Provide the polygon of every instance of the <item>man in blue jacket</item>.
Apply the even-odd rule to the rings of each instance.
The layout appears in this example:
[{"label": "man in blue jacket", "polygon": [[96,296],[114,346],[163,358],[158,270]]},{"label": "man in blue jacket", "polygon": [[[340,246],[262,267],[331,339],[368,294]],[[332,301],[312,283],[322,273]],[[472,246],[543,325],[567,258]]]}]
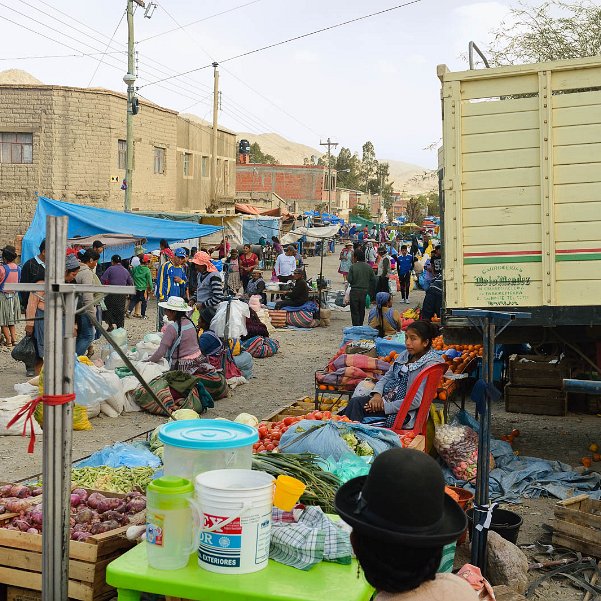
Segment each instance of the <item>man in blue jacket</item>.
[{"label": "man in blue jacket", "polygon": [[400,286],[401,296],[402,296],[401,303],[409,304],[409,294],[411,273],[413,268],[413,255],[408,253],[407,245],[402,245],[400,251],[396,258]]}]

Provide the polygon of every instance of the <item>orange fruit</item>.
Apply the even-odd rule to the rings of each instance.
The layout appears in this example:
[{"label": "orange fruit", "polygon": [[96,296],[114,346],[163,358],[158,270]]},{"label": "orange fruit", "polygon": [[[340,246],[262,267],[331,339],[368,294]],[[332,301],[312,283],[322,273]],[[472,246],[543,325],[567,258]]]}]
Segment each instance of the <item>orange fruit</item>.
[{"label": "orange fruit", "polygon": [[590,468],[592,464],[592,460],[591,457],[582,457],[581,460],[582,465],[587,468]]},{"label": "orange fruit", "polygon": [[321,384],[318,386],[319,390],[327,390],[327,386],[322,384]]}]

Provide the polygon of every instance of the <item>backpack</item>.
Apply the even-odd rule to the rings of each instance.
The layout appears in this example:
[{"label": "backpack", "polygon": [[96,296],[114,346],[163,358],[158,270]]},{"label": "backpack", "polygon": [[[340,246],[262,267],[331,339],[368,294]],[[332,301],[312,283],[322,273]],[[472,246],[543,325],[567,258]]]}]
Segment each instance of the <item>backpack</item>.
[{"label": "backpack", "polygon": [[4,273],[5,271],[4,277],[0,283],[0,292],[3,292],[5,283],[6,282],[8,278],[10,273],[16,271],[18,274],[18,281],[20,281],[21,277],[21,268],[18,264],[16,270],[9,267],[8,264],[3,264],[2,266],[4,269]]}]

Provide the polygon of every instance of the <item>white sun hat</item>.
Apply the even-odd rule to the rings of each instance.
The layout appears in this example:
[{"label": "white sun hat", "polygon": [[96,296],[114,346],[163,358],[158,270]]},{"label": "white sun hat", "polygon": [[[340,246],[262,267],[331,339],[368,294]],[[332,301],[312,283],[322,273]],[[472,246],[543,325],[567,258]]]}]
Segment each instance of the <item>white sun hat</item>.
[{"label": "white sun hat", "polygon": [[187,312],[191,310],[191,308],[184,299],[178,296],[170,296],[166,302],[159,302],[158,306],[165,309],[170,309],[170,310]]}]

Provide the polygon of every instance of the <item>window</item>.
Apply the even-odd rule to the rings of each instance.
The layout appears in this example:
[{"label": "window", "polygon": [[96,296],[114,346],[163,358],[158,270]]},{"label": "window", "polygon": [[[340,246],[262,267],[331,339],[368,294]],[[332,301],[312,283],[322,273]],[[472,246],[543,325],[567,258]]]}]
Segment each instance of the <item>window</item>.
[{"label": "window", "polygon": [[192,154],[190,153],[184,153],[183,156],[183,176],[188,177],[192,176],[192,167],[193,163]]},{"label": "window", "polygon": [[202,156],[201,165],[201,176],[204,177],[208,177],[209,175],[209,164],[208,157],[206,156]]},{"label": "window", "polygon": [[118,168],[124,170],[127,168],[127,144],[126,140],[118,140]]},{"label": "window", "polygon": [[154,174],[165,174],[165,149],[158,147],[154,147]]},{"label": "window", "polygon": [[32,153],[33,145],[33,133],[0,133],[0,163],[15,164],[31,164],[33,161]]},{"label": "window", "polygon": [[224,183],[224,193],[229,193],[229,161],[224,161],[223,167],[224,167],[223,171]]}]

